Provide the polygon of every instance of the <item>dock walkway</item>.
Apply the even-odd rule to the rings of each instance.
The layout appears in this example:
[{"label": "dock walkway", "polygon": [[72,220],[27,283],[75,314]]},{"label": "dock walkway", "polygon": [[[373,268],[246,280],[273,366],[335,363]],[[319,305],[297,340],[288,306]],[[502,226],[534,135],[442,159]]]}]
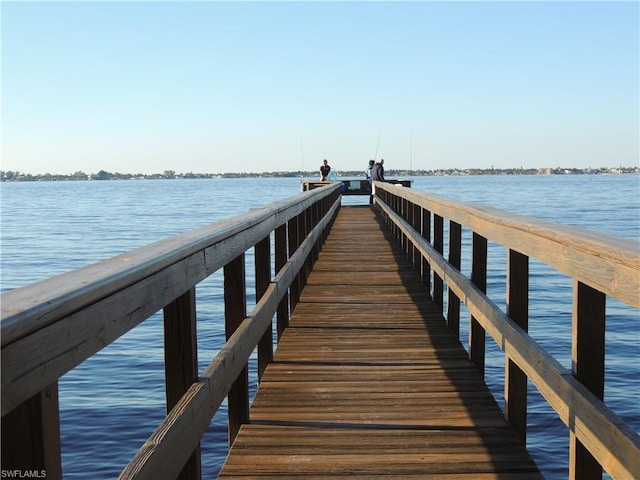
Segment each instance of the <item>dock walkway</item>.
[{"label": "dock walkway", "polygon": [[449,331],[437,307],[430,302],[419,277],[369,206],[342,206],[275,353],[274,360],[265,371],[250,409],[250,423],[242,426],[218,478],[244,478],[279,479],[289,477],[312,479],[335,477],[361,478],[534,479],[543,478],[513,430],[509,427],[479,372],[454,334]]}]

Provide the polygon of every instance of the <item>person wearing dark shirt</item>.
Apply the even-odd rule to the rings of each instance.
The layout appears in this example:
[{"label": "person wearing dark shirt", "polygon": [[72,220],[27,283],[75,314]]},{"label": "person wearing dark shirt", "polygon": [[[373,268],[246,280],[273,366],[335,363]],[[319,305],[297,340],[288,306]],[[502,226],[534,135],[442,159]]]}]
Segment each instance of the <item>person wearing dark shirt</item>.
[{"label": "person wearing dark shirt", "polygon": [[[371,173],[372,195],[375,195],[375,186],[374,182],[378,181],[382,182],[386,182],[384,175],[384,161],[382,158],[379,162],[375,162],[372,168]],[[372,203],[372,196],[370,199],[370,203]]]},{"label": "person wearing dark shirt", "polygon": [[379,162],[375,162],[371,170],[371,177],[372,181],[378,181],[385,182],[384,173],[384,161],[382,158]]},{"label": "person wearing dark shirt", "polygon": [[331,168],[328,164],[328,162],[325,158],[320,168],[321,177],[321,181],[326,181],[328,177],[331,170]]}]

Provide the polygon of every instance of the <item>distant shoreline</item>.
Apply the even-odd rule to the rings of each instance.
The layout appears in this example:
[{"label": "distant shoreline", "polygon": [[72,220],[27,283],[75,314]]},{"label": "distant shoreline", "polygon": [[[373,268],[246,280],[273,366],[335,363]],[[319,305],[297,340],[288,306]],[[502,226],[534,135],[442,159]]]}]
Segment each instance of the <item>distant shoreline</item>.
[{"label": "distant shoreline", "polygon": [[[112,173],[102,170],[96,173],[86,173],[81,171],[71,174],[28,174],[15,171],[8,171],[0,170],[0,182],[29,181],[77,181],[100,180],[146,180],[179,179],[213,179],[236,178],[313,178],[319,176],[318,171],[294,171],[251,173],[244,172],[238,173],[177,173],[169,169],[161,173],[145,174]],[[521,168],[499,169],[449,169],[427,170],[402,170],[386,169],[385,174],[389,177],[442,176],[508,175],[582,175],[605,174],[640,174],[640,167],[564,168],[535,168],[525,169]],[[364,171],[343,171],[337,170],[339,178],[354,178],[364,177]]]}]

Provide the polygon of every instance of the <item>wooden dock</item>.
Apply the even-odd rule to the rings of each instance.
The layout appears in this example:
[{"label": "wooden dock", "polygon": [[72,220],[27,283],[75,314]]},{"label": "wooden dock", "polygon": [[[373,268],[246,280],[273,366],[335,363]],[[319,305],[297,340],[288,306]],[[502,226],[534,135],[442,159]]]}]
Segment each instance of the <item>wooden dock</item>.
[{"label": "wooden dock", "polygon": [[[519,479],[542,478],[524,446],[531,417],[527,416],[528,386],[534,387],[567,427],[570,480],[601,480],[604,470],[614,479],[640,478],[640,435],[605,403],[605,302],[609,297],[640,310],[640,246],[639,242],[444,198],[378,181],[373,206],[342,206],[343,183],[335,181],[247,212],[0,295],[0,325],[2,438],[2,472],[42,472],[51,480],[63,479],[58,379],[162,309],[164,332],[166,416],[123,468],[119,480],[202,480],[213,473],[204,469],[202,439],[226,398],[230,450],[219,476],[224,479],[326,478]],[[530,288],[529,259],[542,262],[573,280],[571,324],[565,326],[572,339],[571,368],[566,368],[528,333]],[[221,273],[226,341],[203,370],[199,371],[196,287],[217,272]],[[489,241],[507,249],[505,311],[486,292]],[[505,354],[504,378],[491,378],[504,386],[504,412],[499,407],[483,381],[486,341],[494,341]],[[259,386],[250,407],[249,370],[256,349]],[[460,308],[463,302],[471,317],[466,338],[460,337]],[[470,277],[460,270],[463,247],[473,261]],[[256,303],[247,312],[247,284],[254,284]],[[254,268],[245,268],[246,253],[251,253]],[[101,476],[87,464],[86,478]],[[462,244],[463,232],[471,235],[471,245]]]},{"label": "wooden dock", "polygon": [[425,286],[369,206],[342,207],[273,356],[275,360],[267,366],[250,409],[250,423],[241,426],[219,478],[279,478],[292,477],[310,479],[334,477],[365,478],[530,479],[542,477],[516,433],[511,429],[484,382],[482,375],[454,334],[447,327],[439,309],[429,299]]}]

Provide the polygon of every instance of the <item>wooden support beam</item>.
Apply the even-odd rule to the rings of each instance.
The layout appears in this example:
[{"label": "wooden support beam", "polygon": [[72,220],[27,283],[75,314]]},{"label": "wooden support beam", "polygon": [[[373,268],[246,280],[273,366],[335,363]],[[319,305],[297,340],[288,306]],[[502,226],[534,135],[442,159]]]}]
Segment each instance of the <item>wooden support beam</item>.
[{"label": "wooden support beam", "polygon": [[[401,217],[409,223],[411,223],[410,216],[409,211],[410,213],[409,207],[410,208],[408,200],[404,199],[400,199]],[[410,245],[408,239],[406,235],[400,231],[399,235],[401,239],[402,250],[405,254],[408,259],[410,258]]]},{"label": "wooden support beam", "polygon": [[[312,228],[311,215],[311,210],[312,209],[308,208],[300,215],[299,234],[300,243],[305,239]],[[313,259],[310,254],[305,261],[305,265],[300,274],[301,291],[303,290],[307,283],[308,276],[310,275],[313,263]]]},{"label": "wooden support beam", "polygon": [[[411,214],[412,220],[412,226],[418,233],[421,229],[422,217],[420,213],[420,206],[412,202],[411,206],[412,210]],[[411,254],[411,261],[413,265],[413,269],[418,272],[420,272],[422,267],[421,263],[420,252],[415,244],[412,243],[413,247],[413,250]]]},{"label": "wooden support beam", "polygon": [[[431,212],[426,209],[422,209],[422,227],[420,233],[423,238],[428,242],[426,243],[431,243]],[[431,298],[431,269],[428,258],[426,256],[422,256],[422,281],[426,286],[426,290],[428,294],[429,298]]]},{"label": "wooden support beam", "polygon": [[[192,288],[179,297],[163,309],[164,321],[165,370],[167,413],[175,406],[197,378],[197,348],[195,288]],[[201,478],[201,452],[199,443],[179,475],[179,480],[193,480]]]},{"label": "wooden support beam", "polygon": [[[529,257],[510,249],[508,253],[507,276],[507,315],[521,328],[526,332],[528,331],[529,283]],[[523,371],[505,354],[505,418],[514,428],[525,445],[526,444],[527,424],[527,378]]]},{"label": "wooden support beam", "polygon": [[[574,281],[574,288],[572,332],[572,371],[574,376],[598,398],[602,401],[604,394],[605,324],[605,311],[606,295],[599,291],[578,281]],[[599,464],[572,432],[570,436],[570,449],[569,478],[583,480],[600,480],[602,476],[602,468]]]},{"label": "wooden support beam", "polygon": [[[472,242],[472,264],[471,281],[484,293],[486,293],[487,279],[487,239],[474,231]],[[485,330],[472,314],[470,322],[469,335],[469,352],[470,358],[478,367],[484,376],[485,358]]]},{"label": "wooden support beam", "polygon": [[[455,268],[460,270],[461,264],[462,234],[462,228],[460,224],[450,221],[449,232],[449,263]],[[450,329],[459,337],[460,311],[460,299],[456,295],[451,288],[448,288],[447,317],[447,323]]]},{"label": "wooden support beam", "polygon": [[[299,216],[297,216],[288,221],[288,243],[289,255],[292,256],[299,245],[300,241],[299,236]],[[290,288],[290,311],[293,312],[299,300],[301,292],[300,278],[300,274],[299,272]]]},{"label": "wooden support beam", "polygon": [[58,383],[55,382],[20,405],[2,418],[1,427],[2,432],[1,467],[3,471],[9,471],[18,470],[23,472],[28,471],[46,472],[46,479],[62,479],[62,473],[58,392]]},{"label": "wooden support beam", "polygon": [[[267,236],[255,246],[255,278],[256,302],[257,304],[266,291],[271,280],[271,241],[270,236]],[[258,345],[258,378],[261,379],[267,365],[273,361],[273,327],[271,323],[265,332]]]},{"label": "wooden support beam", "polygon": [[[286,263],[288,258],[287,241],[287,226],[284,224],[276,228],[274,237],[275,249],[275,269],[276,273],[282,269]],[[289,291],[283,297],[278,306],[277,313],[277,337],[279,341],[282,334],[289,323]]]},{"label": "wooden support beam", "polygon": [[[434,214],[433,222],[434,222],[433,246],[436,251],[442,255],[444,250],[443,247],[443,217]],[[433,285],[433,301],[442,311],[444,307],[443,296],[443,278],[434,272]]]},{"label": "wooden support beam", "polygon": [[[224,266],[225,327],[226,339],[230,338],[246,316],[245,260],[243,253]],[[242,424],[249,422],[249,406],[248,369],[246,365],[235,381],[228,394],[229,438],[229,444],[232,445]]]}]

